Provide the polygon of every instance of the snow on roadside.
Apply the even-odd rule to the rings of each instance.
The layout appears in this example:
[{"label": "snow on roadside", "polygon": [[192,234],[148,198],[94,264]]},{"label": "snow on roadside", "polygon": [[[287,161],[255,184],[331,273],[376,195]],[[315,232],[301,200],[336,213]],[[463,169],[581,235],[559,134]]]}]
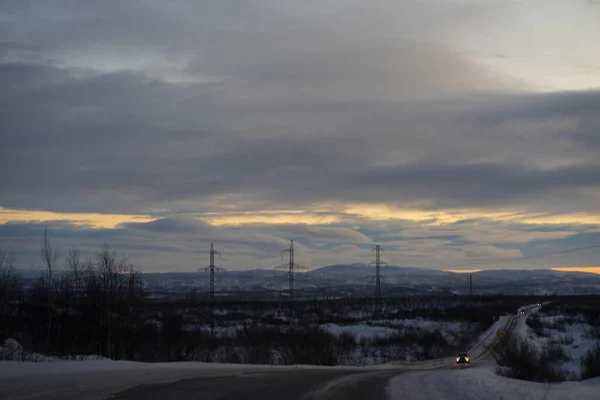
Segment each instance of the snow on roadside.
[{"label": "snow on roadside", "polygon": [[361,340],[363,338],[371,339],[377,337],[384,337],[398,333],[397,329],[375,326],[367,324],[339,325],[331,323],[321,325],[320,327],[328,332],[338,336],[344,333],[349,333],[353,335],[357,341]]},{"label": "snow on roadside", "polygon": [[487,365],[483,366],[459,367],[449,369],[430,371],[422,371],[403,374],[391,379],[388,384],[388,392],[391,400],[427,400],[432,399],[459,400],[504,400],[508,399],[521,400],[539,399],[552,400],[566,400],[570,399],[583,400],[596,400],[600,398],[600,379],[596,378],[581,382],[566,382],[555,384],[548,384],[510,379],[496,375],[494,365]]},{"label": "snow on roadside", "polygon": [[100,355],[76,355],[68,357],[59,357],[47,356],[42,354],[29,352],[25,351],[21,345],[15,340],[10,338],[5,340],[4,345],[0,346],[0,360],[16,362],[51,362],[68,360],[81,361],[97,361],[108,360]]},{"label": "snow on roadside", "polygon": [[189,362],[172,362],[150,363],[131,361],[115,361],[104,358],[100,360],[75,361],[71,360],[54,359],[50,362],[22,362],[0,361],[0,381],[24,377],[40,377],[44,375],[60,375],[85,374],[100,372],[153,371],[164,371],[168,370],[197,372],[207,375],[215,376],[227,373],[270,371],[299,370],[331,370],[368,371],[376,371],[393,368],[389,364],[365,366],[326,366],[304,365],[267,365],[245,364]]},{"label": "snow on roadside", "polygon": [[359,323],[344,325],[331,323],[319,325],[321,328],[331,333],[339,336],[343,333],[349,333],[353,335],[357,341],[363,338],[369,339],[386,337],[391,335],[402,334],[415,331],[428,332],[438,331],[446,338],[452,341],[457,333],[468,329],[468,324],[457,321],[441,321],[418,318],[416,319],[378,320],[370,320]]},{"label": "snow on roadside", "polygon": [[[581,375],[581,360],[587,353],[598,345],[600,341],[589,337],[589,333],[593,328],[581,318],[566,317],[560,314],[549,316],[539,313],[537,309],[533,309],[527,316],[520,316],[515,331],[521,339],[526,340],[540,352],[549,345],[560,346],[570,360],[556,363],[558,368],[565,372],[574,379],[580,379]],[[545,336],[540,336],[526,324],[526,318],[534,315],[545,327],[538,331]]]}]

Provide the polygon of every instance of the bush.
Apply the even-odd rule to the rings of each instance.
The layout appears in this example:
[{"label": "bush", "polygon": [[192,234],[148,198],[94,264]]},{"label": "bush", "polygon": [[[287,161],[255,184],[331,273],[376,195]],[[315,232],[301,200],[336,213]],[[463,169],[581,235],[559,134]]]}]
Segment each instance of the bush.
[{"label": "bush", "polygon": [[555,329],[561,332],[565,332],[566,330],[566,321],[562,318],[556,318],[555,320],[550,322],[546,324],[544,324],[546,328]]},{"label": "bush", "polygon": [[562,371],[558,371],[554,369],[551,363],[544,360],[544,355],[557,356],[557,353],[552,354],[551,352],[540,355],[528,341],[524,341],[508,336],[503,342],[500,352],[494,355],[498,364],[497,373],[503,376],[523,380],[542,382],[558,382],[566,380],[566,376]]},{"label": "bush", "polygon": [[572,334],[568,334],[563,336],[559,339],[559,343],[566,345],[569,345],[573,344],[575,340]]},{"label": "bush", "polygon": [[533,314],[535,315],[529,316],[526,319],[526,324],[531,328],[534,330],[542,329],[544,326],[540,318],[537,314]]},{"label": "bush", "polygon": [[543,350],[541,357],[541,361],[545,363],[549,363],[564,362],[570,359],[563,349],[560,345],[547,345]]},{"label": "bush", "polygon": [[338,337],[339,344],[342,350],[346,351],[350,350],[356,346],[356,340],[354,335],[350,333],[346,332],[344,332]]},{"label": "bush", "polygon": [[581,365],[581,379],[587,379],[592,378],[600,376],[600,345],[597,345],[594,349],[590,350],[587,354],[582,360]]},{"label": "bush", "polygon": [[587,338],[600,340],[600,328],[596,327],[592,327],[586,332],[588,337]]}]

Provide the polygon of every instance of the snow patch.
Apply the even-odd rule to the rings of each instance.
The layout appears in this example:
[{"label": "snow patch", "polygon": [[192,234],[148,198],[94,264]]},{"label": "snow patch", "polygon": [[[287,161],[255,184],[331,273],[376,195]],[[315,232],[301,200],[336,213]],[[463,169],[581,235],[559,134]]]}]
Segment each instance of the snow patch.
[{"label": "snow patch", "polygon": [[27,352],[23,348],[16,340],[10,338],[5,340],[4,345],[0,347],[0,360],[18,362],[52,362],[68,360],[77,361],[96,361],[109,360],[104,357],[97,355],[75,355],[67,357],[58,357],[48,356],[38,353]]},{"label": "snow patch", "polygon": [[582,382],[565,382],[557,384],[548,384],[511,379],[496,375],[494,365],[487,365],[478,367],[457,367],[447,370],[422,371],[403,374],[391,379],[388,384],[388,392],[391,400],[406,399],[409,392],[412,400],[446,399],[451,400],[484,400],[526,400],[535,399],[558,400],[572,399],[583,400],[595,400],[600,398],[600,379],[593,379]]}]

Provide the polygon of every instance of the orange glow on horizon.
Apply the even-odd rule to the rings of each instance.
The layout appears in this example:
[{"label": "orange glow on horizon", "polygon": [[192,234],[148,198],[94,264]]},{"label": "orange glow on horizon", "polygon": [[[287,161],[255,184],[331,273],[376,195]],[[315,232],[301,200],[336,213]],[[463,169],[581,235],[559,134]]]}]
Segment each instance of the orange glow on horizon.
[{"label": "orange glow on horizon", "polygon": [[444,272],[461,273],[474,273],[482,271],[481,269],[463,269],[461,270],[444,270]]},{"label": "orange glow on horizon", "polygon": [[325,225],[335,223],[340,221],[339,217],[332,215],[318,215],[311,212],[283,210],[282,211],[245,213],[229,214],[223,214],[213,217],[203,218],[206,222],[214,226],[238,225],[255,224],[297,224],[320,225]]},{"label": "orange glow on horizon", "polygon": [[23,210],[13,210],[0,207],[0,225],[12,222],[33,222],[56,221],[66,221],[76,225],[90,226],[94,228],[117,228],[121,223],[136,222],[149,222],[156,219],[148,216],[140,215],[109,214],[91,213],[59,213],[47,211]]},{"label": "orange glow on horizon", "polygon": [[600,266],[590,266],[586,267],[554,267],[550,269],[554,271],[567,272],[584,272],[589,273],[600,274]]},{"label": "orange glow on horizon", "polygon": [[[498,210],[470,209],[454,209],[424,210],[416,208],[397,208],[384,203],[340,203],[330,204],[314,205],[305,209],[282,209],[242,211],[217,211],[189,214],[190,218],[199,218],[214,226],[233,226],[257,224],[291,224],[328,225],[343,222],[353,222],[362,220],[373,221],[389,221],[400,220],[410,221],[423,226],[441,226],[455,223],[464,220],[487,220],[526,224],[600,224],[600,215],[581,213],[551,215],[507,209]],[[0,207],[0,225],[12,222],[68,221],[76,225],[98,228],[113,229],[124,223],[133,222],[150,222],[160,218],[149,215],[86,213],[60,213],[48,211],[12,209]],[[562,232],[559,236],[569,236],[569,232]]]}]

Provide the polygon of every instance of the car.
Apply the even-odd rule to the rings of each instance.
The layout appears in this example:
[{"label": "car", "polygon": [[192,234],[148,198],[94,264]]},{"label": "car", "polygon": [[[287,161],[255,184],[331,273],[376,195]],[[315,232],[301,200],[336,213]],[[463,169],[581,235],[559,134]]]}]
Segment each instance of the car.
[{"label": "car", "polygon": [[519,310],[519,314],[521,315],[525,315],[525,310]]},{"label": "car", "polygon": [[543,306],[542,305],[542,303],[540,302],[536,305],[539,307]]},{"label": "car", "polygon": [[458,353],[456,359],[456,363],[458,364],[463,363],[470,364],[470,358],[468,354],[469,353]]}]

